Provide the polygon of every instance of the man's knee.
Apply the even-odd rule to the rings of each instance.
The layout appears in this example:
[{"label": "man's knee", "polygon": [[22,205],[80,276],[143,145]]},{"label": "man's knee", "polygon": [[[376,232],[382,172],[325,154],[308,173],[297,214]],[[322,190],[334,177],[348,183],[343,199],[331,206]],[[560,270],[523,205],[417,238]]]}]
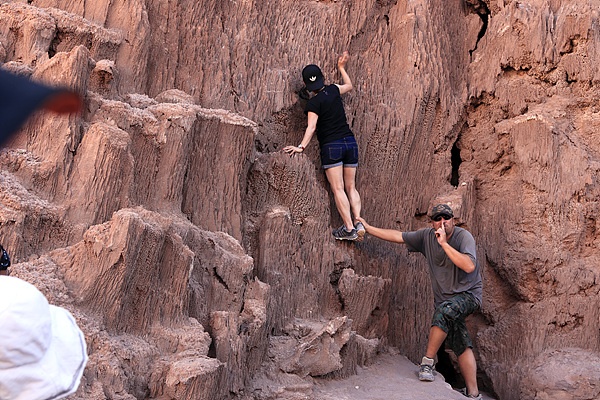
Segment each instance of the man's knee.
[{"label": "man's knee", "polygon": [[453,323],[461,317],[461,312],[460,307],[456,304],[450,301],[446,301],[437,308],[436,313],[439,317],[448,323]]},{"label": "man's knee", "polygon": [[435,326],[441,329],[445,332],[448,333],[452,328],[456,319],[456,313],[451,310],[451,307],[448,307],[443,303],[435,310],[432,321],[432,326]]},{"label": "man's knee", "polygon": [[470,294],[464,293],[465,294],[460,294],[450,299],[443,302],[437,307],[436,312],[438,312],[450,321],[463,320],[469,315],[474,312],[477,307],[477,304]]}]

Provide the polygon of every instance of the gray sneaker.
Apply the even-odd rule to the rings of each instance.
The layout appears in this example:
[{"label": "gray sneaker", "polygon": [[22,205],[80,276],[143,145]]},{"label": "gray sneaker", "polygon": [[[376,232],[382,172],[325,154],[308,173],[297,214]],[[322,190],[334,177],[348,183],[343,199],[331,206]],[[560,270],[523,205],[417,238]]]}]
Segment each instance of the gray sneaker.
[{"label": "gray sneaker", "polygon": [[470,399],[482,400],[482,396],[480,393],[477,395],[469,395],[466,387],[464,388],[458,389],[454,389],[457,391],[462,394],[466,397]]},{"label": "gray sneaker", "polygon": [[361,222],[358,222],[355,224],[355,228],[357,232],[358,236],[357,241],[361,241],[363,240],[366,233],[366,230],[364,226]]},{"label": "gray sneaker", "polygon": [[346,231],[345,227],[343,224],[341,227],[337,229],[332,232],[333,236],[338,240],[348,240],[353,241],[357,239],[359,237],[357,233],[356,229],[352,229],[350,232]]},{"label": "gray sneaker", "polygon": [[422,360],[421,364],[419,368],[419,380],[424,381],[432,382],[435,380],[433,372],[434,370],[434,360],[427,357],[423,357]]}]

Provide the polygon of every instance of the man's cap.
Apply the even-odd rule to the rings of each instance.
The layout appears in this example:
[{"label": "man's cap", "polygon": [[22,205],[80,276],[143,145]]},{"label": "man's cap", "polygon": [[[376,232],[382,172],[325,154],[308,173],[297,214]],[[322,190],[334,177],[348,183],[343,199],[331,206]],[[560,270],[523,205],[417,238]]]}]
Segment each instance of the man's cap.
[{"label": "man's cap", "polygon": [[302,74],[303,80],[308,91],[315,91],[321,89],[324,85],[324,80],[322,72],[320,68],[316,65],[310,64],[303,69]]},{"label": "man's cap", "polygon": [[441,215],[446,215],[450,217],[454,217],[453,211],[449,205],[445,204],[441,203],[443,204],[438,204],[433,207],[429,216],[433,219]]},{"label": "man's cap", "polygon": [[37,399],[59,399],[71,394],[77,390],[88,358],[85,339],[74,318],[66,309],[49,304],[46,298],[35,286],[18,278],[7,276],[0,276],[0,399],[26,400]]},{"label": "man's cap", "polygon": [[81,108],[82,102],[79,95],[67,88],[55,87],[36,82],[28,78],[0,69],[0,144],[21,128],[30,115],[39,109],[47,109],[59,113],[65,113],[76,112]]}]

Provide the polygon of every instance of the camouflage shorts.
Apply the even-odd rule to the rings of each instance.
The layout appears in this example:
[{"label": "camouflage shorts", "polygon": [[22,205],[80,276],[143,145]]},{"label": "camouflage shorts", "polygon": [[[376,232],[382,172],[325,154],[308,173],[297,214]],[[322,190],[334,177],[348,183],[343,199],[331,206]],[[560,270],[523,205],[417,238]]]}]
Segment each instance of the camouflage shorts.
[{"label": "camouflage shorts", "polygon": [[432,326],[436,326],[442,329],[447,335],[445,342],[446,347],[450,349],[459,357],[467,348],[473,348],[472,342],[469,336],[465,322],[466,317],[476,311],[479,307],[474,297],[468,293],[461,293],[440,304],[435,310],[432,321]]}]

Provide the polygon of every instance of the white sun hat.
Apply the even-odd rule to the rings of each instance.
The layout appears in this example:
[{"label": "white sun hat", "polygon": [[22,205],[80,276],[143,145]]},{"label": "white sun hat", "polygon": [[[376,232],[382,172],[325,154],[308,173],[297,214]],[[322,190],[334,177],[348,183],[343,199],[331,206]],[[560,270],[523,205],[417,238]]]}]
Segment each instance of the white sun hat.
[{"label": "white sun hat", "polygon": [[66,309],[49,304],[46,298],[35,286],[18,278],[7,276],[0,276],[0,400],[46,400],[59,399],[75,392],[79,385],[87,360],[87,355],[85,339],[74,318]]}]

